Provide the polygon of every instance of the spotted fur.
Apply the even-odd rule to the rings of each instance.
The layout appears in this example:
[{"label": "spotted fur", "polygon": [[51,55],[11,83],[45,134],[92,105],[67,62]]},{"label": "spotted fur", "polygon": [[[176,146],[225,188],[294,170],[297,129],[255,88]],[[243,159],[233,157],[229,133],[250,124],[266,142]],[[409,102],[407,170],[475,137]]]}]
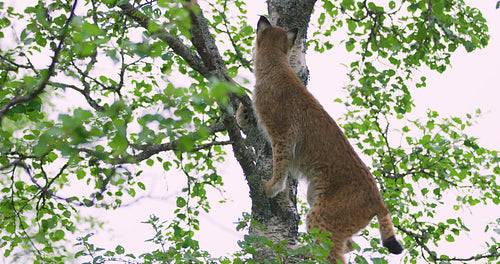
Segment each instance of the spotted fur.
[{"label": "spotted fur", "polygon": [[337,260],[345,264],[344,255],[345,250],[352,247],[351,236],[366,227],[374,216],[378,218],[383,244],[392,253],[399,254],[404,250],[396,239],[390,214],[384,202],[371,173],[356,153],[339,127],[302,83],[293,71],[288,61],[289,53],[295,42],[297,29],[287,30],[272,25],[263,15],[258,22],[255,56],[255,72],[256,82],[253,98],[254,107],[259,121],[267,134],[271,143],[273,152],[273,176],[269,181],[261,180],[267,197],[273,197],[285,189],[288,171],[302,175],[308,182],[307,200],[311,207],[306,220],[308,230],[315,228],[332,234],[330,238],[334,244],[329,256],[329,261],[333,263]]}]

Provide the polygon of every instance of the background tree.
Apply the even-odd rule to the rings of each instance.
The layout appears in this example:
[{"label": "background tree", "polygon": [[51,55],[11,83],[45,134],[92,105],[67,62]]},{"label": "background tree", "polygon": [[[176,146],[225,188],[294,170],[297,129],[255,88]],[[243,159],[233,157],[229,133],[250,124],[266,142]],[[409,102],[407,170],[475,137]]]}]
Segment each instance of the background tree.
[{"label": "background tree", "polygon": [[[289,181],[290,191],[270,200],[264,196],[259,179],[271,177],[271,148],[253,120],[252,128],[242,133],[235,122],[234,113],[240,103],[250,109],[251,101],[244,86],[249,82],[241,76],[249,76],[254,25],[247,25],[245,2],[219,0],[196,3],[191,1],[41,0],[31,5],[12,7],[0,2],[0,35],[2,46],[0,54],[0,176],[2,199],[0,203],[1,248],[6,259],[51,263],[90,260],[98,264],[111,260],[127,262],[240,262],[244,259],[251,261],[294,262],[311,257],[322,259],[327,251],[323,246],[308,246],[292,251],[286,246],[319,239],[328,245],[320,233],[312,237],[298,232],[300,217],[296,199],[297,182]],[[348,112],[339,122],[362,153],[371,158],[373,171],[407,250],[403,262],[416,263],[423,259],[435,263],[474,260],[493,262],[500,256],[497,230],[490,224],[485,231],[492,235],[485,251],[469,257],[448,256],[439,250],[440,241],[454,241],[469,229],[458,214],[442,219],[434,218],[438,211],[451,206],[454,210],[478,204],[499,205],[500,195],[497,177],[500,173],[498,153],[483,147],[464,132],[479,112],[462,117],[442,117],[431,109],[425,119],[412,119],[409,115],[413,108],[412,89],[426,85],[426,77],[415,74],[415,70],[425,66],[441,73],[450,65],[450,54],[463,47],[469,52],[488,44],[487,25],[480,12],[461,1],[388,1],[383,3],[364,1],[293,1],[271,0],[267,3],[271,21],[282,26],[299,28],[298,44],[291,57],[291,64],[305,84],[309,80],[304,54],[308,48],[321,52],[334,48],[332,38],[345,37],[343,44],[354,55],[347,62],[351,81],[345,88],[349,96],[341,99]],[[148,222],[156,232],[151,240],[158,248],[140,255],[126,254],[125,248],[102,249],[90,243],[83,227],[94,221],[81,218],[79,209],[85,207],[117,209],[128,196],[135,197],[138,190],[149,188],[140,180],[145,166],[157,166],[163,170],[181,172],[186,185],[177,199],[174,217],[164,222],[153,215]],[[231,151],[244,172],[252,201],[251,212],[238,228],[249,227],[249,235],[240,244],[242,251],[216,260],[200,248],[193,235],[199,228],[199,213],[210,210],[208,189],[222,190],[224,175],[217,174],[217,164],[226,160]],[[369,229],[361,234],[370,244],[354,253],[354,261],[362,263],[376,251],[372,261],[383,263],[386,250],[380,247],[378,235]],[[76,253],[67,244],[74,243],[73,234],[79,236]],[[314,9],[315,31],[307,33]]]}]

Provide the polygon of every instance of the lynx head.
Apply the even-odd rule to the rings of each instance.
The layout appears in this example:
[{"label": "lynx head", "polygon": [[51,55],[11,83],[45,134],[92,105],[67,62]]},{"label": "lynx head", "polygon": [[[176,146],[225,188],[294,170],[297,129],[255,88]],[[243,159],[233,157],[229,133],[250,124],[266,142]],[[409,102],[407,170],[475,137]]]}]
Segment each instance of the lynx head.
[{"label": "lynx head", "polygon": [[293,46],[297,36],[298,29],[296,28],[290,30],[286,30],[280,27],[276,26],[272,26],[266,17],[261,16],[258,22],[257,29],[257,39],[256,52],[260,52],[262,50],[266,50],[272,53],[279,52],[287,56]]}]

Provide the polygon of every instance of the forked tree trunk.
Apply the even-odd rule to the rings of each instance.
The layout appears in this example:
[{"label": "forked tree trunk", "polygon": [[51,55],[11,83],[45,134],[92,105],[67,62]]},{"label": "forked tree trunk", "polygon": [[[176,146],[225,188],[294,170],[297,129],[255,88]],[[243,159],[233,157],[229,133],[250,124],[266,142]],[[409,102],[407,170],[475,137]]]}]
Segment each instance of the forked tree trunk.
[{"label": "forked tree trunk", "polygon": [[[299,216],[296,205],[297,181],[288,177],[288,192],[284,192],[272,199],[268,199],[264,194],[261,179],[270,179],[272,175],[272,153],[270,145],[255,124],[249,131],[245,131],[247,135],[247,146],[253,148],[254,152],[255,169],[253,173],[245,175],[249,184],[252,203],[252,218],[264,226],[254,226],[249,230],[249,235],[264,236],[271,240],[276,242],[284,240],[293,245],[297,243]],[[303,83],[307,85],[309,74],[305,60],[305,46],[308,26],[313,8],[316,0],[268,0],[268,13],[272,24],[287,28],[297,28],[299,29],[295,47],[292,51],[290,58],[290,62],[292,67]],[[273,253],[268,250],[262,249],[254,258],[258,261],[265,259],[269,259],[273,257]]]},{"label": "forked tree trunk", "polygon": [[[249,231],[249,236],[264,236],[273,241],[277,242],[285,240],[293,245],[297,242],[299,216],[296,206],[297,183],[294,179],[288,181],[289,190],[272,199],[266,198],[260,179],[270,179],[272,175],[272,148],[255,121],[254,115],[250,113],[249,120],[250,126],[244,129],[246,136],[245,140],[241,135],[231,110],[224,105],[220,105],[222,122],[232,142],[233,152],[243,170],[249,186],[252,203],[252,218],[263,226],[252,226]],[[232,82],[228,74],[213,37],[210,32],[208,24],[202,12],[191,12],[191,20],[192,24],[191,33],[192,37],[191,41],[196,52],[183,44],[181,40],[161,27],[153,34],[166,43],[194,69],[207,79],[215,78],[221,81]],[[292,67],[305,85],[309,75],[305,61],[305,46],[308,26],[313,8],[316,0],[267,0],[269,16],[273,24],[287,28],[299,28],[295,47],[290,58]],[[118,5],[123,12],[141,26],[148,29],[150,24],[154,22],[129,3]],[[252,111],[251,103],[248,97],[234,94],[228,94],[232,109],[236,109],[241,102],[248,111]],[[273,254],[270,250],[262,249],[253,257],[258,261],[271,258]]]}]

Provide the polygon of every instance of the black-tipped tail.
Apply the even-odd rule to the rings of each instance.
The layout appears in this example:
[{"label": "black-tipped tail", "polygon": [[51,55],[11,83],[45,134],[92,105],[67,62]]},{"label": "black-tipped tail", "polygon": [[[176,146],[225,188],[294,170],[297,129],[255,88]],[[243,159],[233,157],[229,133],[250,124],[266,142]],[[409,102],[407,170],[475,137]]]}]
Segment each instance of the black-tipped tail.
[{"label": "black-tipped tail", "polygon": [[394,236],[393,236],[383,242],[383,246],[387,248],[388,248],[389,252],[395,254],[400,254],[403,250],[403,249],[402,245],[398,242]]}]

